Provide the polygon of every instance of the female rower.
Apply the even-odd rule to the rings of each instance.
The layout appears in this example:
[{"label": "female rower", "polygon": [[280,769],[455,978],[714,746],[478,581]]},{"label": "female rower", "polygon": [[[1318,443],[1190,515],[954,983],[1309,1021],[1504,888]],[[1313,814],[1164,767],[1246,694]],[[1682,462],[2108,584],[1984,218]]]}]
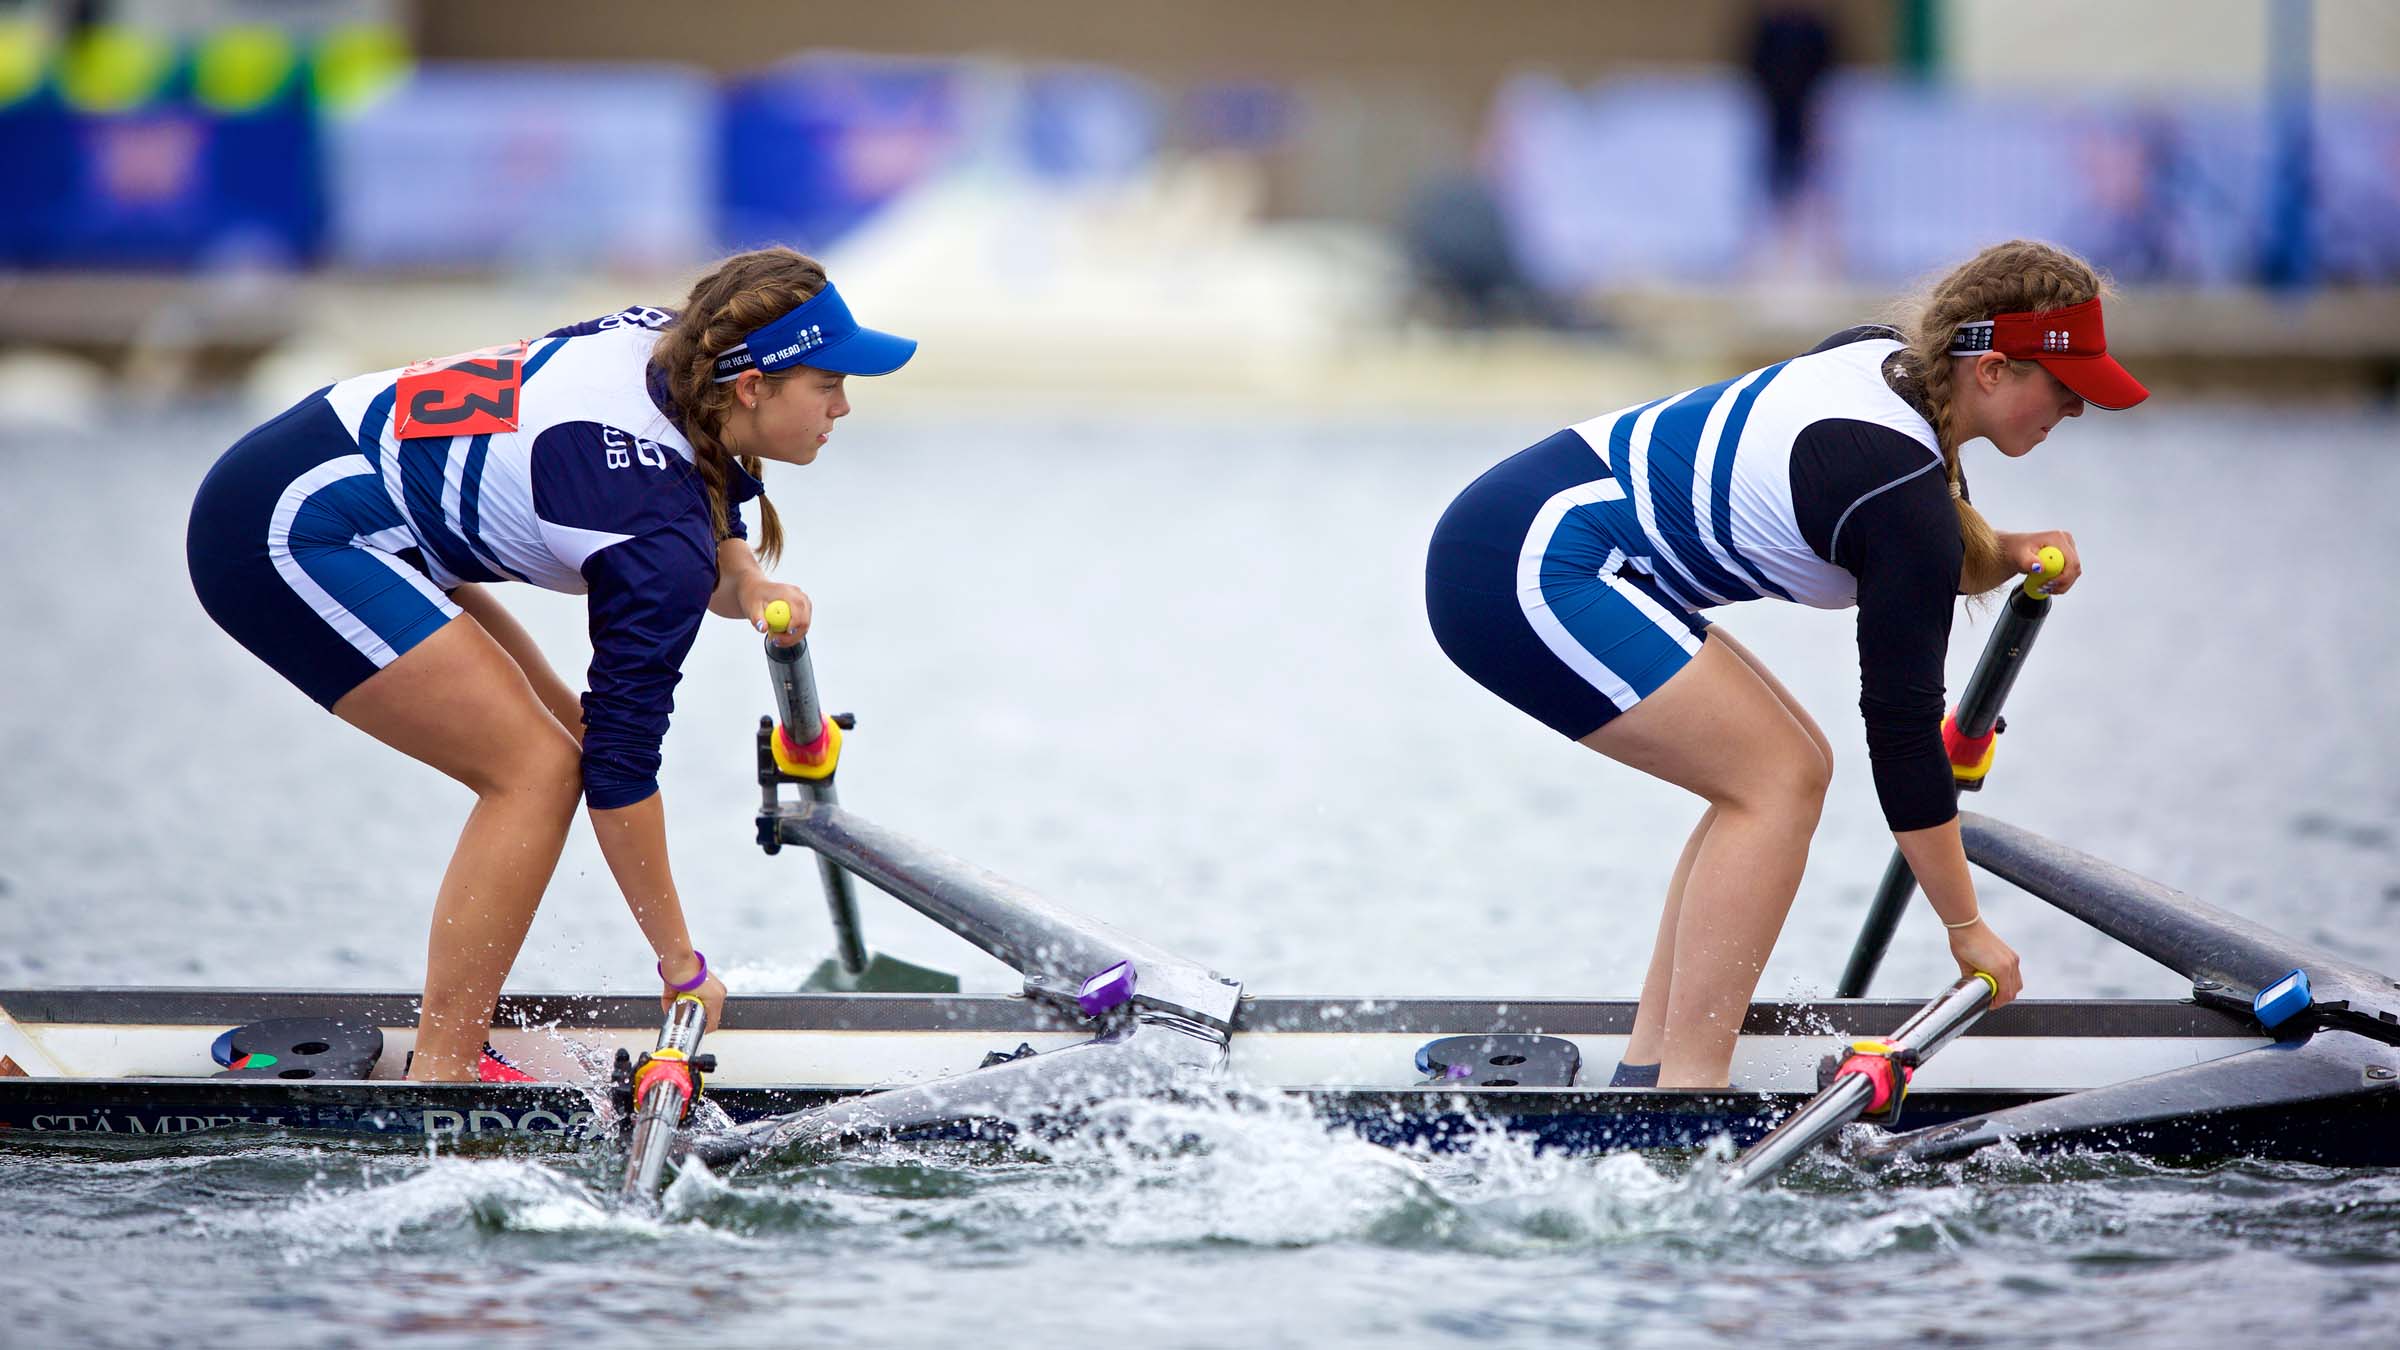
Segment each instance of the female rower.
[{"label": "female rower", "polygon": [[1427,607],[1438,642],[1463,671],[1508,702],[1595,751],[1700,795],[1708,803],[1673,872],[1618,1086],[1723,1087],[1739,1026],[1799,882],[1831,773],[1830,745],[1808,713],[1753,654],[1697,610],[1766,595],[1824,608],[1857,607],[1862,710],[1877,796],[1900,848],[1945,927],[1961,971],[1989,971],[2004,1004],[2021,990],[2018,958],[1981,915],[1959,835],[1952,775],[1940,733],[1952,600],[2039,570],[2039,550],[2056,545],[2066,563],[2045,589],[2066,592],[2082,572],[2067,532],[1997,533],[1969,502],[1958,447],[1980,436],[2017,459],[2087,405],[2128,408],[2148,394],[2105,350],[2099,276],[2081,259],[2047,244],[2017,241],[1989,248],[1943,277],[1902,328],[1854,327],[1801,356],[1725,382],[1608,414],[1554,435],[1487,471],[1452,503],[1434,533],[1427,568]]},{"label": "female rower", "polygon": [[[680,313],[639,306],[526,341],[346,380],[313,394],[236,442],[203,480],[188,527],[187,556],[198,598],[220,627],[339,718],[465,784],[478,795],[436,896],[412,1079],[522,1078],[490,1054],[486,1040],[498,995],[554,869],[580,797],[610,868],[653,952],[667,993],[698,991],[715,1021],[726,991],[692,941],[670,869],[656,773],[680,669],[705,612],[754,623],[776,599],[793,607],[795,642],[811,611],[807,595],[762,570],[780,552],[781,526],[756,477],[765,459],[806,466],[849,410],[844,376],[888,374],[911,358],[915,342],[858,326],[817,261],[783,248],[730,256],[696,283]],[[509,579],[588,596],[592,660],[580,701],[486,586]],[[759,496],[760,540],[754,551],[737,508]]]}]

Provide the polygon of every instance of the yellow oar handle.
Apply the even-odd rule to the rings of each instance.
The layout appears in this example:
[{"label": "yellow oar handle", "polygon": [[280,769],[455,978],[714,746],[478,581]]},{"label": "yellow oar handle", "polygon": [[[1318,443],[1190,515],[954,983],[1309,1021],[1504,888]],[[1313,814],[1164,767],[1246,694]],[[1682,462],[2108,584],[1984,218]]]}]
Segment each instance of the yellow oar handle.
[{"label": "yellow oar handle", "polygon": [[790,630],[793,616],[790,605],[785,601],[779,599],[769,602],[765,607],[763,616],[768,632],[773,633],[784,633]]},{"label": "yellow oar handle", "polygon": [[1999,992],[1996,979],[1993,975],[1979,970],[1972,973],[1972,978],[1982,981],[1989,990],[1992,998],[1996,999]]},{"label": "yellow oar handle", "polygon": [[2037,569],[2026,577],[2023,583],[2024,593],[2031,598],[2044,598],[2046,593],[2042,588],[2046,582],[2063,574],[2066,559],[2063,552],[2054,546],[2043,546],[2038,552]]}]

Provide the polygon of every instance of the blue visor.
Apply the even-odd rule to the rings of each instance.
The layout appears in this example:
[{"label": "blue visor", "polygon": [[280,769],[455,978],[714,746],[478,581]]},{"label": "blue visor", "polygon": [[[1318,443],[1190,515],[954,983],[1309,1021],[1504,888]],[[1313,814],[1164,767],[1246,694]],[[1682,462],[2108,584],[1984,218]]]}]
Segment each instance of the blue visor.
[{"label": "blue visor", "polygon": [[752,368],[773,374],[799,365],[846,374],[881,375],[896,370],[914,356],[917,341],[860,326],[831,283],[798,308],[750,333],[742,342],[716,357],[714,383],[728,382]]}]

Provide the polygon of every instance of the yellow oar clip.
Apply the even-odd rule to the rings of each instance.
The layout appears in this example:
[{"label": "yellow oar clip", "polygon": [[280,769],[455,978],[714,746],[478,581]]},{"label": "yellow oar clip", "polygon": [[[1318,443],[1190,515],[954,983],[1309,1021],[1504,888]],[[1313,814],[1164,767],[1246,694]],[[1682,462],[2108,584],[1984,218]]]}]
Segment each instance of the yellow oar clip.
[{"label": "yellow oar clip", "polygon": [[779,724],[769,740],[769,748],[779,770],[790,777],[810,781],[821,781],[829,778],[836,772],[841,752],[843,733],[839,724],[826,717],[818,742],[806,747],[798,745],[787,728]]}]

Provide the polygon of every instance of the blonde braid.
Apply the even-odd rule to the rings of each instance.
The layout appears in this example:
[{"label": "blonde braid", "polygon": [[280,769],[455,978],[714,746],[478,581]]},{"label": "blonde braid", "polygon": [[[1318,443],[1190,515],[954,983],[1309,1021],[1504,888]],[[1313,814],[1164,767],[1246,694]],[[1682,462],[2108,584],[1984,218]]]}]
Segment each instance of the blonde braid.
[{"label": "blonde braid", "polygon": [[[2014,579],[2014,568],[2001,554],[1996,532],[1966,497],[1955,420],[1954,382],[1959,363],[1973,360],[1948,355],[1961,325],[2002,314],[2061,308],[2108,294],[2108,284],[2087,262],[2066,250],[2039,241],[2014,240],[1987,248],[1943,277],[1900,315],[1908,373],[1919,383],[1944,462],[1959,520],[1965,559],[1959,584],[1962,594],[1982,594]],[[2029,371],[2034,362],[2011,362]]]},{"label": "blonde braid", "polygon": [[[800,306],[824,288],[827,275],[819,262],[788,248],[771,247],[728,257],[695,283],[675,323],[660,336],[651,361],[662,371],[695,453],[694,464],[708,492],[714,528],[719,540],[729,536],[728,464],[737,463],[755,478],[764,468],[758,456],[733,456],[722,440],[722,429],[734,403],[733,385],[715,383],[715,358],[760,327]],[[780,555],[784,534],[774,505],[763,495],[758,498],[761,520],[754,548],[762,562],[771,565]],[[762,372],[770,384],[784,377]]]}]

